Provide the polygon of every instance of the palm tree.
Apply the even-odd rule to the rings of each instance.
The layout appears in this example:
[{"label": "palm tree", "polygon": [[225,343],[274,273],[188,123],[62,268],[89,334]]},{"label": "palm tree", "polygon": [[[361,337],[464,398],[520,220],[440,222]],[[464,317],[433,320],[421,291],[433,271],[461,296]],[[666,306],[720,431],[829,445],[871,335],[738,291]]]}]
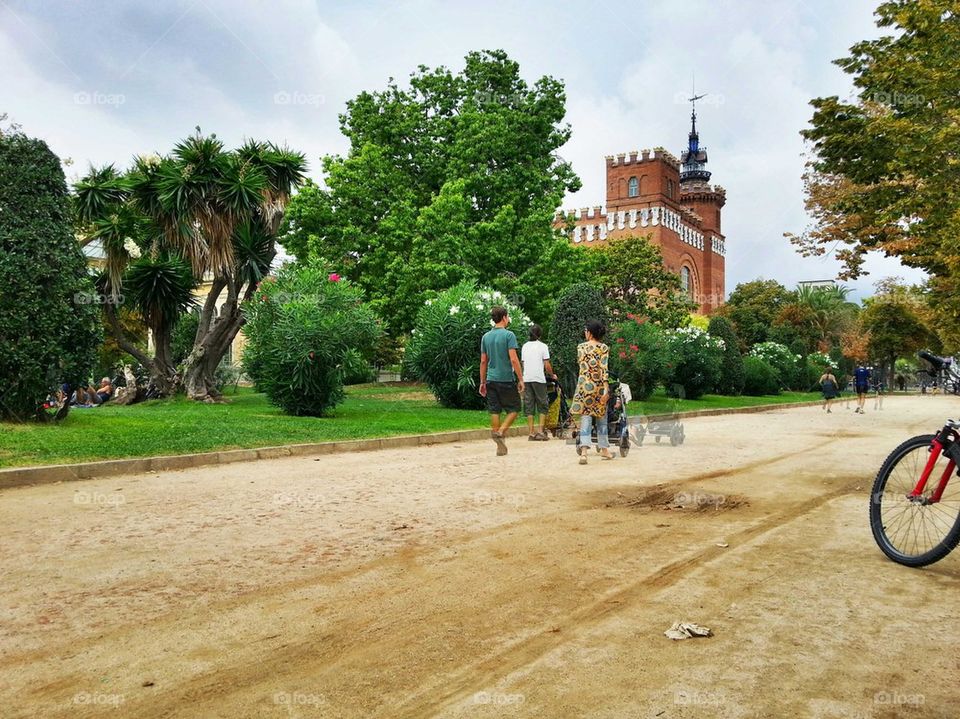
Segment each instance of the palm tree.
[{"label": "palm tree", "polygon": [[800,286],[797,290],[797,304],[810,309],[814,329],[819,339],[820,349],[826,351],[841,334],[849,329],[859,310],[858,304],[848,301],[849,288],[838,286],[820,287]]},{"label": "palm tree", "polygon": [[[101,240],[106,253],[109,288],[116,298],[130,282],[132,295],[151,328],[157,352],[149,367],[157,385],[171,389],[177,378],[170,378],[169,341],[175,320],[190,304],[184,299],[201,280],[209,280],[212,286],[202,306],[193,349],[184,363],[182,381],[188,395],[198,400],[217,395],[214,373],[243,324],[242,303],[250,298],[275,257],[276,233],[293,189],[303,182],[306,167],[304,155],[269,143],[249,141],[235,151],[226,151],[215,135],[203,136],[198,127],[196,133],[176,145],[169,156],[138,157],[129,171],[121,176],[112,165],[93,170],[76,185],[77,212],[83,238]],[[132,265],[140,251],[150,259]]]}]

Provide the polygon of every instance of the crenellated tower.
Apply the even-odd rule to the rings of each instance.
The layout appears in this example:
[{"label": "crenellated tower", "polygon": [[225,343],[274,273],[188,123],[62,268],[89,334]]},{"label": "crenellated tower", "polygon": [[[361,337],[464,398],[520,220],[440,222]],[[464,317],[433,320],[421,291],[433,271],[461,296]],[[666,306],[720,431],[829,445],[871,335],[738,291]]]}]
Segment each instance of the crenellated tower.
[{"label": "crenellated tower", "polygon": [[707,169],[707,150],[700,146],[696,123],[695,101],[701,98],[694,96],[688,144],[680,159],[663,148],[606,156],[606,206],[583,207],[578,211],[558,212],[555,225],[572,224],[571,242],[588,246],[601,246],[620,237],[636,234],[646,235],[660,248],[666,268],[680,275],[682,288],[698,303],[701,312],[708,313],[723,303],[725,242],[721,230],[720,213],[725,201],[724,188],[709,185],[711,174]]}]

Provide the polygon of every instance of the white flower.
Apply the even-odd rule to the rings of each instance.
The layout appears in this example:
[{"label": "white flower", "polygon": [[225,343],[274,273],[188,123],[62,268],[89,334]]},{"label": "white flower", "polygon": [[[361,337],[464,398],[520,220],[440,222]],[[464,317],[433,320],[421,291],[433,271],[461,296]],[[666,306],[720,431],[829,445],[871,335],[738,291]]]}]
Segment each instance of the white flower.
[{"label": "white flower", "polygon": [[130,238],[126,238],[123,245],[126,251],[131,257],[135,259],[141,257],[141,252],[139,246]]},{"label": "white flower", "polygon": [[425,305],[428,306],[432,305],[433,301],[432,299],[428,299],[425,301]]},{"label": "white flower", "polygon": [[454,305],[450,307],[449,312],[450,316],[457,314],[460,310],[459,306],[455,305]]}]

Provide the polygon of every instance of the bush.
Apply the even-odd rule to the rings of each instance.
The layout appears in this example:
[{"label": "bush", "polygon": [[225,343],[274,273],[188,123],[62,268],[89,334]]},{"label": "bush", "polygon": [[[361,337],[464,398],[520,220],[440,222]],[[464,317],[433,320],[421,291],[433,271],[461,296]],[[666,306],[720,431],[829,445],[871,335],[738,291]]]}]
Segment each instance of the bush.
[{"label": "bush", "polygon": [[724,348],[720,379],[716,388],[718,393],[725,395],[739,395],[743,392],[744,382],[744,374],[743,359],[739,349],[739,341],[731,322],[724,317],[714,316],[709,320],[708,331],[711,336],[721,339],[724,343]]},{"label": "bush", "polygon": [[366,358],[359,352],[355,350],[348,351],[343,364],[344,369],[343,382],[346,386],[375,382],[377,373]]},{"label": "bush", "polygon": [[706,332],[695,327],[687,327],[667,332],[668,359],[666,381],[667,392],[670,396],[691,399],[697,399],[715,388],[720,379],[725,347],[723,340],[713,337]]},{"label": "bush", "polygon": [[530,321],[520,309],[510,303],[501,293],[485,289],[478,290],[472,283],[465,282],[448,289],[435,298],[427,301],[417,314],[415,326],[404,355],[405,373],[426,383],[439,402],[445,407],[468,409],[482,409],[486,402],[478,393],[481,338],[492,326],[490,310],[497,305],[507,308],[511,322],[509,329],[517,336],[519,345],[526,340]]},{"label": "bush", "polygon": [[750,355],[743,358],[744,380],[744,386],[743,393],[750,396],[776,395],[780,393],[780,379],[778,371],[769,363],[757,356]]},{"label": "bush", "polygon": [[579,283],[571,286],[558,298],[549,336],[552,365],[559,378],[564,391],[569,396],[573,395],[579,373],[577,358],[577,346],[584,341],[584,325],[589,320],[597,320],[609,327],[609,316],[603,295],[600,289],[588,283]]},{"label": "bush", "polygon": [[662,382],[666,374],[668,354],[664,332],[657,326],[649,322],[640,322],[632,315],[628,315],[628,321],[614,327],[608,340],[610,347],[610,371],[612,375],[630,386],[634,399],[643,400],[649,398],[658,384]]},{"label": "bush", "polygon": [[38,410],[48,393],[66,381],[74,386],[89,379],[101,337],[100,314],[94,287],[87,271],[85,258],[73,233],[68,193],[60,161],[44,142],[14,132],[7,134],[0,130],[0,418],[21,421],[42,416]]},{"label": "bush", "polygon": [[171,356],[173,367],[178,367],[187,357],[193,348],[196,335],[199,326],[200,316],[199,309],[182,314],[173,328],[171,340]]},{"label": "bush", "polygon": [[776,370],[780,387],[785,389],[794,387],[798,385],[801,368],[799,364],[800,356],[792,352],[787,346],[774,342],[764,342],[754,345],[749,354],[764,360]]},{"label": "bush", "polygon": [[353,352],[364,358],[370,358],[382,331],[373,312],[362,300],[362,293],[358,288],[332,274],[318,261],[303,266],[287,265],[281,268],[276,278],[269,277],[261,283],[253,298],[243,306],[247,321],[244,330],[248,340],[242,360],[245,371],[274,404],[287,413],[298,416],[323,416],[344,399],[343,384]]}]

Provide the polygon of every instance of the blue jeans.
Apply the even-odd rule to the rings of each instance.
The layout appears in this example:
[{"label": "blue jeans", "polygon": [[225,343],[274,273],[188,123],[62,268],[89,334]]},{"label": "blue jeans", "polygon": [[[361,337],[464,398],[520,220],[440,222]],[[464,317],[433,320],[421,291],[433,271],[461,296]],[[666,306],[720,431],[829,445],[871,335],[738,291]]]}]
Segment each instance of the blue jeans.
[{"label": "blue jeans", "polygon": [[605,413],[602,417],[593,417],[589,415],[582,415],[580,422],[580,442],[581,446],[589,447],[591,444],[591,431],[593,423],[596,422],[597,430],[597,443],[599,448],[609,448],[608,427],[607,417]]}]

